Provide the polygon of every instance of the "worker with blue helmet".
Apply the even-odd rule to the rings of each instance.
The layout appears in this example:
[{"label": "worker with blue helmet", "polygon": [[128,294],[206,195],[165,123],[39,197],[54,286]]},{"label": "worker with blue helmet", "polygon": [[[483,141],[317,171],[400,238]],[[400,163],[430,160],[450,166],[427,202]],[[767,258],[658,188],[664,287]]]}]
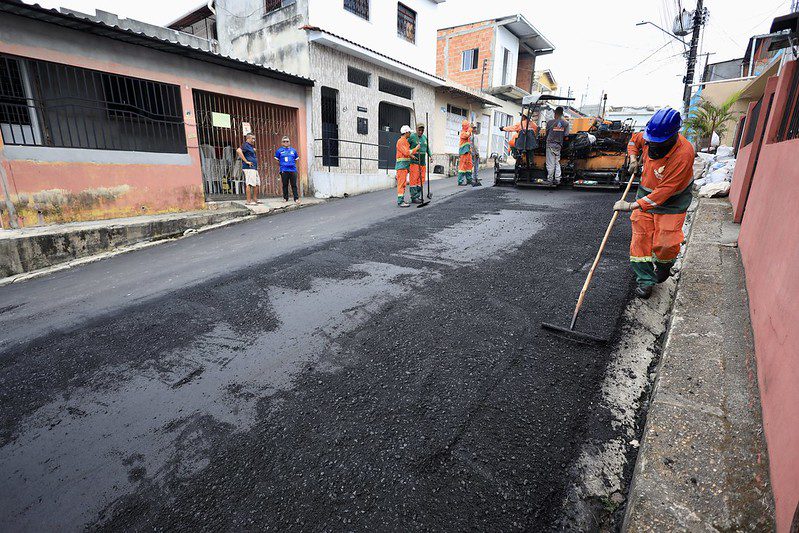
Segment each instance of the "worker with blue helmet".
[{"label": "worker with blue helmet", "polygon": [[631,141],[628,151],[631,155],[640,156],[641,176],[635,203],[619,200],[614,206],[614,210],[631,212],[631,218],[633,234],[630,249],[630,260],[637,279],[636,295],[641,298],[649,298],[655,284],[665,281],[669,277],[684,238],[682,228],[692,196],[694,149],[691,143],[679,133],[682,123],[680,113],[672,108],[664,108],[656,112],[647,124],[642,136],[643,148],[639,149],[638,143]]}]

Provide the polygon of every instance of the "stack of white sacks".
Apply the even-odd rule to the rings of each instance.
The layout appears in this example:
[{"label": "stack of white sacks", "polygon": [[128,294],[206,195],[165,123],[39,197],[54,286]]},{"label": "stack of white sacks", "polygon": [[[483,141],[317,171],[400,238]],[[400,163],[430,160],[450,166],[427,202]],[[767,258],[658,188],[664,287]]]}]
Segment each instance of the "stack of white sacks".
[{"label": "stack of white sacks", "polygon": [[698,152],[694,165],[694,176],[698,178],[694,182],[694,186],[700,197],[720,197],[728,195],[736,163],[732,147],[726,146],[720,146],[715,154]]}]

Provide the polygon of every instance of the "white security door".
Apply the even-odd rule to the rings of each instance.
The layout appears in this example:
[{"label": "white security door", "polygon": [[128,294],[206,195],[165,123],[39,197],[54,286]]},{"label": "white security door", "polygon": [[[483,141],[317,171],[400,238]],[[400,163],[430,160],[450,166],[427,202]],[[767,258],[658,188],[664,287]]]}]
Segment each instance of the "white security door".
[{"label": "white security door", "polygon": [[490,125],[490,115],[483,114],[480,121],[481,125],[481,133],[479,137],[478,136],[480,146],[479,147],[479,152],[482,157],[489,157],[489,140],[491,136]]},{"label": "white security door", "polygon": [[457,154],[459,146],[459,136],[461,129],[462,122],[467,115],[467,111],[464,109],[449,105],[447,106],[446,123],[446,135],[445,139],[446,143],[446,152],[452,154]]}]

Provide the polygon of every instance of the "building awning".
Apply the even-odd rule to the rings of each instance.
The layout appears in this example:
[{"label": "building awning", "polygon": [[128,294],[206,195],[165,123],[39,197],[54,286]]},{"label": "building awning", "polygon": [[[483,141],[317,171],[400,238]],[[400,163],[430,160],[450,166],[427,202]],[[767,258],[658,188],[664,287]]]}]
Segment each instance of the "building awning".
[{"label": "building awning", "polygon": [[436,91],[443,94],[449,94],[463,99],[472,104],[480,104],[486,107],[499,107],[503,105],[498,99],[486,94],[474,90],[447,79],[445,85],[437,87]]},{"label": "building awning", "polygon": [[549,90],[554,91],[558,89],[558,85],[550,69],[546,69],[539,71],[535,71],[534,76],[535,80],[544,85],[540,80],[541,76],[548,78],[549,82],[545,85]]},{"label": "building awning", "polygon": [[750,80],[748,84],[742,89],[741,95],[741,99],[750,100],[758,99],[763,96],[768,78],[778,74],[780,65],[780,61],[775,59],[772,64],[763,71],[760,75],[755,78]]},{"label": "building awning", "polygon": [[308,32],[309,41],[318,43],[343,52],[409,77],[435,87],[441,86],[445,83],[444,79],[402,62],[321,28],[314,26],[304,26],[300,28]]},{"label": "building awning", "polygon": [[799,33],[799,12],[798,12],[774,18],[770,30],[773,33],[787,30],[792,33]]},{"label": "building awning", "polygon": [[503,85],[501,86],[493,87],[487,90],[487,92],[503,100],[509,101],[514,103],[521,104],[523,98],[529,95],[530,93],[519,87],[514,85]]},{"label": "building awning", "polygon": [[497,24],[505,27],[515,36],[519,39],[520,48],[537,56],[549,54],[554,52],[555,48],[554,44],[546,38],[521,14],[517,14],[497,19]]}]

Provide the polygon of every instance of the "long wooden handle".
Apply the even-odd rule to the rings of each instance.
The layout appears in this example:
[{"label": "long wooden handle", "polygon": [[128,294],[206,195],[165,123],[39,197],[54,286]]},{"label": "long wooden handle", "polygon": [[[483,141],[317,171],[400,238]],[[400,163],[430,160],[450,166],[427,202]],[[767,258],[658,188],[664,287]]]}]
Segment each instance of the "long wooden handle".
[{"label": "long wooden handle", "polygon": [[[591,281],[596,267],[601,257],[613,227],[619,215],[619,211],[614,211],[613,215],[602,240],[598,251],[582,288],[578,298],[569,329],[573,330],[581,307],[583,303],[585,296]],[[629,191],[634,180],[635,174],[633,173],[630,178],[622,195],[621,200],[625,199]]]}]

